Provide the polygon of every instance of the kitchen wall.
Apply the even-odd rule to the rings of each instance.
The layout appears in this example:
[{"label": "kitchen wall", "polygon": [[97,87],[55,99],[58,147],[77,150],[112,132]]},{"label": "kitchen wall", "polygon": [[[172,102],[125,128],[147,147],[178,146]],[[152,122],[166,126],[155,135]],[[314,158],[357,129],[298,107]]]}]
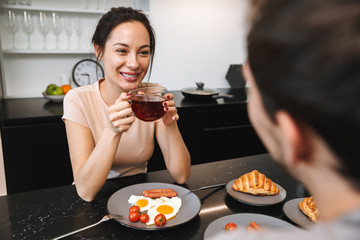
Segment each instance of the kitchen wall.
[{"label": "kitchen wall", "polygon": [[[178,90],[182,88],[195,86],[195,82],[200,81],[204,82],[206,87],[215,87],[220,88],[229,86],[225,76],[230,64],[236,64],[243,63],[246,56],[245,40],[246,30],[246,25],[245,21],[247,0],[149,0],[150,13],[149,17],[156,32],[157,46],[151,81],[158,82],[171,90]],[[5,98],[32,97],[42,97],[41,93],[49,83],[59,83],[59,76],[64,75],[71,76],[72,68],[77,61],[83,58],[88,58],[91,54],[58,54],[54,55],[46,54],[7,54],[2,69],[4,78]],[[82,46],[87,52],[91,48],[90,39],[97,21],[91,15],[83,14],[81,16],[88,27],[83,33]],[[36,48],[40,48],[42,39],[39,31],[34,31],[33,42]],[[26,39],[24,34],[20,30],[17,34],[17,44],[21,45],[20,39]],[[65,5],[64,1],[50,1],[54,8]],[[65,49],[66,35],[61,35],[60,48]],[[82,8],[86,0],[76,1],[76,7]],[[33,0],[33,5],[45,4],[45,0]],[[139,6],[143,0],[135,0],[134,5]],[[54,36],[49,35],[50,44],[54,42]],[[5,40],[11,36],[5,34],[1,37]],[[96,0],[89,0],[91,4],[95,6]],[[2,45],[9,43],[8,39]],[[75,34],[72,40],[76,41]],[[104,4],[110,1],[104,0]],[[89,39],[84,39],[87,35]],[[46,1],[47,5],[51,3]]]},{"label": "kitchen wall", "polygon": [[0,65],[0,100],[3,99],[4,99],[4,94],[3,89],[4,91],[3,86],[2,75],[2,71],[1,64]]},{"label": "kitchen wall", "polygon": [[230,87],[225,78],[229,65],[243,63],[246,57],[246,48],[245,44],[246,26],[245,19],[247,4],[247,0],[150,0],[150,18],[156,32],[157,42],[154,66],[151,81],[155,81],[161,83],[169,89],[176,90],[186,87],[191,87],[195,86],[195,82],[200,81],[204,82],[206,87]]}]

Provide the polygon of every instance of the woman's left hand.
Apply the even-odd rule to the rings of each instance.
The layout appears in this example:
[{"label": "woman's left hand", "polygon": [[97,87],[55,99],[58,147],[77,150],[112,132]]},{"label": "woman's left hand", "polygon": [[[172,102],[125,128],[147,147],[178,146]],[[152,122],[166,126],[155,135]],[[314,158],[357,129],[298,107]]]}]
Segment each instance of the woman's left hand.
[{"label": "woman's left hand", "polygon": [[173,123],[179,119],[179,115],[177,114],[177,110],[175,104],[176,103],[172,100],[174,97],[175,96],[171,93],[169,93],[165,95],[166,101],[163,102],[163,106],[164,108],[165,114],[162,118],[162,120],[165,125],[169,125]]}]

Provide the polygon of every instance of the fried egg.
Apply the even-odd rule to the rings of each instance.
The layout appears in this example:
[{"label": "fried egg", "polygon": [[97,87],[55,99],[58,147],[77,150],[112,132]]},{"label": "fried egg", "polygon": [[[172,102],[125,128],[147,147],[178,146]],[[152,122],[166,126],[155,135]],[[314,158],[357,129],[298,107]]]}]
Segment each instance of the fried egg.
[{"label": "fried egg", "polygon": [[156,216],[157,215],[161,213],[165,216],[167,221],[175,217],[179,211],[180,208],[182,203],[181,199],[178,197],[166,198],[168,197],[162,197],[163,203],[156,205],[149,209],[147,213],[149,216],[149,221],[146,225],[151,225],[155,224],[154,220]]},{"label": "fried egg", "polygon": [[129,199],[128,198],[128,203],[131,205],[135,205],[139,207],[141,212],[143,212],[150,209],[152,207],[160,204],[163,203],[164,200],[160,199],[154,199],[142,196],[131,195]]}]

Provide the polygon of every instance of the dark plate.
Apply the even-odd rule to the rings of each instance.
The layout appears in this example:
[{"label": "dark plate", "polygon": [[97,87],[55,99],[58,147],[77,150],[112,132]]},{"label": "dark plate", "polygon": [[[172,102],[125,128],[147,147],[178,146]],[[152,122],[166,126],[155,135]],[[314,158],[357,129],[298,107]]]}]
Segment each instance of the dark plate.
[{"label": "dark plate", "polygon": [[258,206],[266,206],[276,204],[282,202],[286,197],[286,191],[279,184],[275,183],[276,185],[279,189],[279,194],[272,196],[258,196],[233,190],[232,187],[233,184],[236,179],[232,179],[226,186],[226,189],[229,195],[233,197],[234,199],[246,204]]},{"label": "dark plate", "polygon": [[218,233],[225,232],[225,228],[226,224],[231,222],[235,223],[238,227],[240,229],[246,230],[251,221],[255,221],[262,229],[267,230],[289,230],[296,229],[296,227],[287,222],[280,219],[265,215],[260,214],[242,213],[234,214],[225,216],[218,219],[209,224],[204,233],[204,239],[209,239]]},{"label": "dark plate", "polygon": [[[129,186],[121,189],[116,192],[109,198],[107,207],[110,214],[115,214],[124,216],[126,219],[122,220],[115,219],[120,223],[125,226],[137,229],[144,230],[160,230],[176,226],[187,222],[197,216],[201,208],[201,204],[199,198],[195,194],[191,192],[187,189],[176,185],[164,183],[143,183]],[[166,222],[164,226],[149,225],[139,222],[133,223],[128,219],[130,204],[129,206],[128,200],[131,195],[142,195],[143,190],[156,189],[160,189],[163,188],[172,188],[178,193],[178,197],[182,199],[182,205],[176,217]]]},{"label": "dark plate", "polygon": [[297,199],[293,199],[286,202],[283,207],[283,210],[286,216],[295,223],[302,227],[306,228],[310,228],[314,226],[315,225],[306,215],[302,213],[298,206],[299,202],[300,202],[305,198],[295,198]]}]

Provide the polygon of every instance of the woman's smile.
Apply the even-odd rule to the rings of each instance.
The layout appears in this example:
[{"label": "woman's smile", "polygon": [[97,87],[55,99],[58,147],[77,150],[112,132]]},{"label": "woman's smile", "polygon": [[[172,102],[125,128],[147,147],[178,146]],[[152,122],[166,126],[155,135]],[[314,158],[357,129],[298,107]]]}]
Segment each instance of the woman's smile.
[{"label": "woman's smile", "polygon": [[140,75],[140,73],[123,72],[122,72],[120,72],[120,73],[124,79],[125,80],[131,82],[136,81]]}]

